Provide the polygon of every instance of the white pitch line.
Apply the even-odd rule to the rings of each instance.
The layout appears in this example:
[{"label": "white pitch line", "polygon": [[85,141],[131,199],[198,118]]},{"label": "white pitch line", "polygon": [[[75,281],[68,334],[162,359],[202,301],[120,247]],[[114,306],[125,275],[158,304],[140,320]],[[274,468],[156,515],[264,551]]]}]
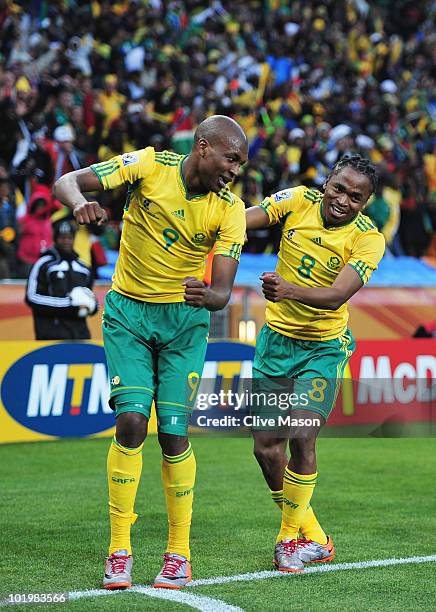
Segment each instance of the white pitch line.
[{"label": "white pitch line", "polygon": [[165,600],[174,601],[178,603],[185,604],[193,608],[202,612],[243,612],[241,608],[227,604],[221,600],[201,595],[196,595],[178,590],[162,589],[156,589],[152,587],[137,585],[125,591],[110,591],[103,589],[98,589],[87,591],[77,591],[69,593],[69,600],[75,600],[87,597],[91,597],[120,594],[124,592],[130,593],[134,592],[154,598]]},{"label": "white pitch line", "polygon": [[189,588],[193,587],[202,586],[224,584],[234,582],[260,580],[279,577],[302,576],[307,574],[329,572],[357,569],[363,569],[396,565],[432,562],[436,562],[436,555],[431,555],[427,556],[420,556],[404,558],[396,558],[366,561],[351,563],[325,564],[317,564],[316,566],[306,567],[303,573],[292,573],[273,571],[266,571],[249,573],[230,576],[223,576],[212,578],[195,580],[188,584]]},{"label": "white pitch line", "polygon": [[201,595],[196,595],[189,593],[166,589],[157,589],[150,587],[137,587],[136,591],[148,596],[183,603],[203,612],[244,612],[239,607],[227,604],[221,600]]},{"label": "white pitch line", "polygon": [[[269,578],[287,578],[309,574],[382,567],[407,564],[418,564],[432,562],[436,562],[436,555],[418,556],[403,558],[382,559],[351,563],[325,564],[309,567],[302,573],[289,573],[274,571],[267,571],[248,573],[236,575],[194,580],[188,585],[189,590],[194,587],[225,584],[234,582],[262,580]],[[227,604],[221,600],[199,595],[195,595],[184,590],[183,592],[174,590],[156,589],[148,586],[138,585],[126,591],[113,591],[102,589],[98,589],[83,591],[73,591],[68,594],[69,600],[75,600],[87,597],[114,596],[126,593],[136,592],[150,597],[174,601],[187,605],[202,612],[242,612],[241,608]],[[0,607],[14,605],[14,603],[4,600],[0,602]]]}]

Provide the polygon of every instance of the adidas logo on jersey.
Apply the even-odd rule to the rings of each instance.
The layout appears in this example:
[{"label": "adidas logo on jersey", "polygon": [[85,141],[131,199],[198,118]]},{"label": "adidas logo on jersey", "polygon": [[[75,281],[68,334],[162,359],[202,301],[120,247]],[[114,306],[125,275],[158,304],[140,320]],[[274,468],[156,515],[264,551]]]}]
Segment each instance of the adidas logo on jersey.
[{"label": "adidas logo on jersey", "polygon": [[322,244],[321,237],[314,237],[316,238],[311,238],[312,241],[317,244],[320,245]]},{"label": "adidas logo on jersey", "polygon": [[178,209],[180,210],[173,211],[171,214],[181,220],[185,221],[185,218],[184,209]]}]

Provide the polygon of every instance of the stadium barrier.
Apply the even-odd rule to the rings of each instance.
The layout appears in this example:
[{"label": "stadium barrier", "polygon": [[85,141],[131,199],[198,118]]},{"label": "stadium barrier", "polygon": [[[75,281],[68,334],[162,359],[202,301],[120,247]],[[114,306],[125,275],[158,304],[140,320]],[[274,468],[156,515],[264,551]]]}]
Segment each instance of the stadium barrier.
[{"label": "stadium barrier", "polygon": [[[22,442],[70,437],[107,437],[113,434],[114,416],[107,403],[109,384],[102,342],[7,342],[0,342],[1,359],[0,366],[0,443]],[[344,427],[347,433],[352,425],[363,435],[401,435],[405,424],[420,424],[419,434],[431,435],[435,432],[436,416],[436,339],[382,341],[360,341],[352,358],[334,410],[329,420],[329,427]],[[253,344],[228,341],[210,341],[199,390],[204,398],[225,394],[225,402],[210,401],[205,412],[203,407],[195,407],[192,423],[194,432],[228,432],[229,428],[211,423],[204,429],[196,417],[206,413],[212,417],[229,416],[240,417],[248,407],[241,404],[238,409],[230,400],[229,392],[235,394],[241,391],[241,384],[250,379],[254,349]],[[250,435],[242,418],[230,433],[238,435]],[[149,431],[156,432],[156,420],[153,416]]]},{"label": "stadium barrier", "polygon": [[[411,337],[420,324],[434,319],[436,300],[436,287],[417,287],[413,288],[395,287],[365,287],[351,298],[349,306],[351,328],[356,339],[373,339],[384,340]],[[265,320],[265,301],[259,290],[247,285],[239,285],[234,288],[229,305],[222,311],[212,313],[210,338],[229,338],[244,341],[254,341]],[[0,340],[32,340],[34,336],[31,309],[24,303],[25,283],[18,281],[4,283],[0,280]],[[88,319],[92,339],[102,340],[101,318],[98,314]],[[110,285],[99,283],[94,289],[101,306]]]}]

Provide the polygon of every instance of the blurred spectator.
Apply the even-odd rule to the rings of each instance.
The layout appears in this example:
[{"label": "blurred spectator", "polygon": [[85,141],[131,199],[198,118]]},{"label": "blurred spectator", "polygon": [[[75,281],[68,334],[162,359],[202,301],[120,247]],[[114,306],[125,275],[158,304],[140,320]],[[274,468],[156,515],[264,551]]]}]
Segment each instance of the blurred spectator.
[{"label": "blurred spectator", "polygon": [[36,185],[40,184],[44,184],[48,186],[52,185],[54,181],[54,168],[53,163],[54,153],[48,153],[53,150],[54,143],[46,138],[46,129],[35,130],[32,136],[27,142],[26,147],[22,147],[21,155],[15,154],[11,170],[11,175],[16,184],[28,200]]},{"label": "blurred spectator", "polygon": [[36,186],[29,200],[26,215],[20,219],[20,240],[17,253],[18,265],[18,273],[20,277],[27,278],[31,267],[41,257],[41,252],[50,248],[53,244],[51,215],[63,206],[53,196],[50,189],[45,185],[41,184]]},{"label": "blurred spectator", "polygon": [[74,146],[74,139],[75,137],[73,129],[68,125],[63,125],[56,128],[53,134],[55,142],[55,145],[51,151],[54,168],[54,181],[67,172],[80,169],[83,164],[83,153],[77,150]]},{"label": "blurred spectator", "polygon": [[[247,232],[248,241],[243,248],[243,252],[256,253],[262,253],[266,251],[272,252],[273,246],[273,233],[275,226],[269,228],[264,228]],[[263,194],[261,190],[262,186],[262,176],[258,173],[253,171],[246,174],[243,181],[242,191],[241,196],[245,204],[246,208],[259,204],[263,199]]]},{"label": "blurred spectator", "polygon": [[0,278],[10,278],[15,275],[16,265],[15,258],[16,254],[17,240],[16,198],[15,191],[7,175],[0,176]]},{"label": "blurred spectator", "polygon": [[[46,164],[41,153],[63,148],[55,136],[57,128],[75,128],[75,154],[65,151],[59,165],[75,167],[110,158],[112,152],[139,148],[159,137],[165,147],[186,152],[196,126],[207,114],[222,113],[234,117],[245,129],[250,139],[250,157],[245,172],[260,175],[259,193],[273,193],[288,185],[304,184],[322,189],[329,167],[343,154],[354,150],[369,157],[388,181],[381,185],[380,206],[389,205],[390,213],[383,230],[394,252],[422,256],[434,243],[436,217],[434,131],[435,112],[434,93],[435,3],[431,0],[419,2],[386,0],[371,3],[358,0],[326,0],[322,3],[282,0],[235,2],[219,0],[209,3],[193,0],[110,2],[105,0],[65,2],[0,1],[0,116],[0,157],[28,198],[31,192],[31,175]],[[53,153],[54,174],[59,177],[58,158]],[[121,216],[119,203],[114,220]],[[32,162],[33,153],[38,154],[38,162]],[[41,170],[48,177],[48,168]]]},{"label": "blurred spectator", "polygon": [[422,207],[413,209],[405,208],[401,211],[401,217],[399,231],[399,236],[401,248],[400,254],[419,258],[423,256],[427,251],[431,243],[432,237],[432,229],[429,223],[428,215]]},{"label": "blurred spectator", "polygon": [[134,150],[134,144],[129,140],[128,131],[128,126],[127,121],[121,117],[112,121],[108,135],[103,140],[102,144],[98,150],[98,157],[102,160],[111,159],[109,158]]},{"label": "blurred spectator", "polygon": [[0,115],[2,119],[2,128],[0,131],[0,157],[6,164],[9,167],[15,154],[18,142],[22,135],[20,130],[19,119],[14,102],[11,97],[5,97],[2,99],[0,95]]},{"label": "blurred spectator", "polygon": [[[47,119],[50,126],[55,130],[57,126],[66,126],[72,123],[72,110],[74,102],[74,98],[72,93],[68,89],[64,89],[58,95],[53,109]],[[56,141],[56,136],[54,136],[54,137]]]},{"label": "blurred spectator", "polygon": [[384,227],[387,225],[390,215],[390,207],[383,194],[383,186],[379,184],[369,203],[364,212],[374,223],[379,231],[383,232]]},{"label": "blurred spectator", "polygon": [[387,248],[391,249],[399,227],[400,217],[401,192],[398,188],[396,178],[395,176],[384,176],[380,184],[384,184],[382,195],[389,208],[389,216],[382,230],[385,237]]},{"label": "blurred spectator", "polygon": [[69,221],[63,220],[54,225],[53,231],[55,243],[53,247],[44,252],[32,268],[29,276],[26,293],[26,302],[32,308],[36,340],[70,340],[89,339],[90,335],[86,320],[86,316],[95,314],[98,309],[98,302],[91,290],[92,286],[92,276],[90,268],[81,261],[73,249],[74,236],[76,231],[75,225]]},{"label": "blurred spectator", "polygon": [[126,97],[117,90],[118,80],[115,74],[110,74],[105,76],[104,81],[104,87],[98,96],[98,101],[101,106],[104,117],[104,123],[103,136],[107,135],[110,126],[112,122],[120,118],[124,103],[125,103]]}]

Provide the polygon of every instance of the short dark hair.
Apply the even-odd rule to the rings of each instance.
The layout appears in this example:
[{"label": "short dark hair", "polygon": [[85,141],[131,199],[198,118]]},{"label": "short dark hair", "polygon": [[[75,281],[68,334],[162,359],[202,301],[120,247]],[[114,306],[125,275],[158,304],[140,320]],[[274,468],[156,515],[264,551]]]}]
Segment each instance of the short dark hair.
[{"label": "short dark hair", "polygon": [[344,155],[340,160],[336,162],[327,178],[327,181],[334,175],[341,171],[345,167],[349,166],[368,177],[372,187],[372,192],[376,192],[378,181],[378,174],[375,166],[367,159],[358,154],[352,154],[350,155]]}]

